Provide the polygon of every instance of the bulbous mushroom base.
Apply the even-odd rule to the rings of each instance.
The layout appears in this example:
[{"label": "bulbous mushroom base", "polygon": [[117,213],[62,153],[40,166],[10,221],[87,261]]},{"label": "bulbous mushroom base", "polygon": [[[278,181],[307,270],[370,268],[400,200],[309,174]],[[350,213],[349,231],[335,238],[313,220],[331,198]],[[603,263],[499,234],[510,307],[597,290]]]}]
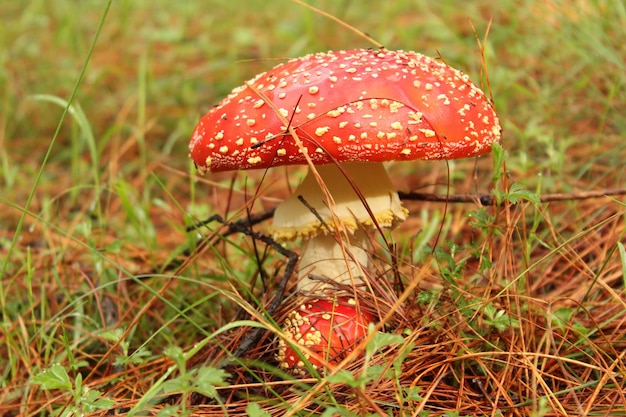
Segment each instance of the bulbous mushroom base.
[{"label": "bulbous mushroom base", "polygon": [[337,365],[350,354],[354,348],[367,334],[368,326],[373,320],[373,315],[360,309],[353,298],[341,297],[335,300],[315,300],[303,303],[298,309],[290,312],[282,327],[288,340],[280,339],[276,358],[279,363],[279,367],[288,371],[297,376],[306,376],[308,372],[307,364],[316,370],[327,364]]}]

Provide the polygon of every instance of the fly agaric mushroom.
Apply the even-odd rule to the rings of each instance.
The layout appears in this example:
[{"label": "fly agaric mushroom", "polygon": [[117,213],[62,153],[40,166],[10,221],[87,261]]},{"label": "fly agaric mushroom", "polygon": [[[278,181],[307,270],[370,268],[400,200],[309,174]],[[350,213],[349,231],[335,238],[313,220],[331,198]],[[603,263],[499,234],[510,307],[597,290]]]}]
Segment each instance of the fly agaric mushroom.
[{"label": "fly agaric mushroom", "polygon": [[299,350],[304,359],[316,370],[325,364],[339,364],[353,349],[358,342],[367,335],[368,324],[373,321],[373,317],[369,312],[361,311],[353,298],[341,297],[334,302],[329,300],[316,300],[302,304],[299,309],[290,312],[282,327],[288,339],[297,346],[304,349],[296,349],[290,344],[281,339],[279,343],[277,358],[280,368],[288,370],[297,375],[304,376],[307,372],[305,363],[295,350]]},{"label": "fly agaric mushroom", "polygon": [[310,164],[309,173],[295,193],[277,207],[273,222],[274,237],[281,241],[300,237],[307,240],[300,259],[299,289],[309,289],[320,283],[307,277],[312,274],[345,283],[360,282],[363,267],[368,266],[368,237],[364,230],[375,228],[391,229],[406,218],[407,212],[402,206],[383,165],[387,161],[397,161],[449,159],[475,156],[490,152],[491,144],[500,140],[501,128],[492,104],[468,76],[438,60],[413,52],[366,49],[312,54],[279,65],[238,88],[200,120],[190,141],[190,154],[200,172],[267,168],[281,165]]}]

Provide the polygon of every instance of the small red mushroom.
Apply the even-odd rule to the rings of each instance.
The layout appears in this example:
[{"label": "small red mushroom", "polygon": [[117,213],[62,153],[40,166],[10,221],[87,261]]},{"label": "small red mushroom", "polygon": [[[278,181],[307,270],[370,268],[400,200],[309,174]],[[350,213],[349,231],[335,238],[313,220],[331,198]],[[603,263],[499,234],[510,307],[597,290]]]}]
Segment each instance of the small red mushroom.
[{"label": "small red mushroom", "polygon": [[492,103],[468,76],[438,60],[413,52],[365,49],[311,54],[279,65],[238,88],[200,120],[190,141],[190,154],[200,172],[259,168],[308,163],[307,158],[315,165],[293,195],[276,208],[273,223],[273,236],[281,241],[301,237],[306,239],[300,262],[298,288],[310,290],[320,285],[319,281],[309,279],[310,273],[344,283],[358,283],[369,260],[368,251],[369,239],[365,231],[376,226],[390,230],[406,218],[407,212],[402,205],[382,163],[388,161],[407,161],[419,159],[447,159],[477,156],[490,151],[492,143],[500,141],[501,129]]},{"label": "small red mushroom", "polygon": [[[373,321],[373,315],[358,308],[354,299],[341,297],[334,301],[328,300],[316,300],[302,304],[299,309],[290,312],[283,326],[283,330],[291,342],[304,349],[298,349],[314,369],[318,369],[325,364],[339,364],[367,334],[368,325]],[[308,374],[305,363],[293,347],[281,339],[279,343],[277,357],[279,367],[301,376]]]}]

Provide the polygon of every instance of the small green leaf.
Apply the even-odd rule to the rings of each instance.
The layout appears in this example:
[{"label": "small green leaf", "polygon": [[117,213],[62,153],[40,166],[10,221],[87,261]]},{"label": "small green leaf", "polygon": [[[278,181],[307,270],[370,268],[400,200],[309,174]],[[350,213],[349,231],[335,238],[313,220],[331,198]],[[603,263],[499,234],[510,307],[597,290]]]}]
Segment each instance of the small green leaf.
[{"label": "small green leaf", "polygon": [[111,408],[115,406],[116,402],[109,398],[100,398],[104,395],[101,391],[95,390],[87,390],[81,399],[81,404],[84,412],[94,412],[100,410],[106,410]]},{"label": "small green leaf", "polygon": [[421,389],[422,391],[421,387],[417,386],[411,386],[405,389],[405,395],[404,397],[405,401],[422,401],[423,399],[424,398],[420,395]]},{"label": "small green leaf", "polygon": [[327,376],[328,382],[334,384],[344,384],[352,387],[355,386],[356,380],[352,373],[346,370],[339,370],[336,374]]},{"label": "small green leaf", "polygon": [[215,390],[215,386],[224,386],[228,383],[224,380],[231,375],[224,371],[224,370],[211,367],[202,367],[197,372],[196,380],[195,382],[194,391],[208,397],[215,398],[217,395],[217,391]]},{"label": "small green leaf", "polygon": [[400,344],[404,342],[404,338],[398,334],[378,332],[374,336],[371,342],[367,344],[366,350],[366,354],[371,357],[375,352],[386,346],[394,344]]},{"label": "small green leaf", "polygon": [[252,402],[246,407],[246,412],[249,417],[271,417],[270,413],[262,409],[262,408],[258,403]]},{"label": "small green leaf", "polygon": [[59,389],[69,391],[72,389],[72,383],[68,374],[64,367],[58,364],[56,364],[36,375],[31,379],[32,383],[40,385],[43,390]]},{"label": "small green leaf", "polygon": [[521,200],[526,200],[531,202],[535,204],[540,204],[541,200],[539,195],[526,189],[523,185],[518,183],[513,183],[510,187],[508,191],[505,196],[507,200],[514,204]]}]

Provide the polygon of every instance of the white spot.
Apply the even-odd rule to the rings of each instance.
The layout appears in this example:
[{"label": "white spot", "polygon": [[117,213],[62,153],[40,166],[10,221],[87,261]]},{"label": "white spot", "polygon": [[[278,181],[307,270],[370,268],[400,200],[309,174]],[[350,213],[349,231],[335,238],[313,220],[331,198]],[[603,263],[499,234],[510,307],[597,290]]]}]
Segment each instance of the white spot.
[{"label": "white spot", "polygon": [[256,124],[256,120],[251,118],[246,120],[246,124],[249,126],[254,126]]},{"label": "white spot", "polygon": [[315,86],[313,86],[309,87],[309,90],[308,90],[310,94],[317,94],[319,91],[319,87]]},{"label": "white spot", "polygon": [[265,101],[261,99],[259,99],[254,103],[253,107],[256,109],[257,109],[261,107],[265,104]]},{"label": "white spot", "polygon": [[262,162],[262,158],[259,156],[254,156],[256,157],[252,157],[248,158],[247,162],[252,165],[255,165]]},{"label": "white spot", "polygon": [[398,121],[396,121],[390,124],[391,128],[395,130],[401,130],[403,129],[402,124]]},{"label": "white spot", "polygon": [[276,151],[277,156],[285,156],[287,153],[285,149],[283,148],[281,148]]},{"label": "white spot", "polygon": [[328,126],[323,126],[325,127],[320,127],[316,128],[315,133],[318,137],[320,137],[327,133],[330,129],[330,127]]},{"label": "white spot", "polygon": [[442,100],[444,105],[448,105],[450,104],[450,100],[448,98],[445,94],[439,94],[437,97],[437,99]]},{"label": "white spot", "polygon": [[333,136],[333,141],[335,144],[339,144],[343,141],[342,140],[341,138],[337,136]]},{"label": "white spot", "polygon": [[411,149],[406,148],[402,150],[401,153],[401,154],[405,155],[409,155],[411,153]]},{"label": "white spot", "polygon": [[430,129],[417,129],[424,134],[424,136],[428,138],[433,137],[436,135],[435,131],[434,131]]},{"label": "white spot", "polygon": [[283,108],[281,108],[280,107],[279,112],[283,117],[287,117],[289,113],[287,112],[289,111]]}]

